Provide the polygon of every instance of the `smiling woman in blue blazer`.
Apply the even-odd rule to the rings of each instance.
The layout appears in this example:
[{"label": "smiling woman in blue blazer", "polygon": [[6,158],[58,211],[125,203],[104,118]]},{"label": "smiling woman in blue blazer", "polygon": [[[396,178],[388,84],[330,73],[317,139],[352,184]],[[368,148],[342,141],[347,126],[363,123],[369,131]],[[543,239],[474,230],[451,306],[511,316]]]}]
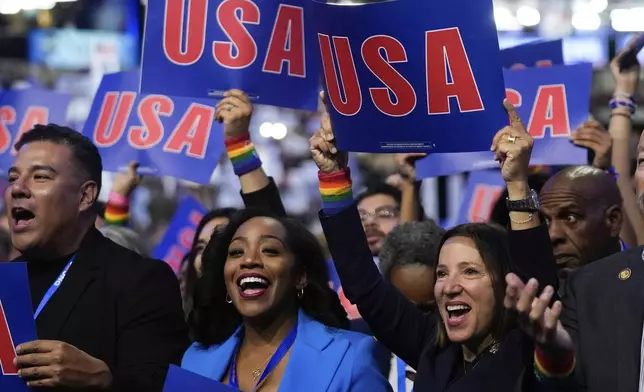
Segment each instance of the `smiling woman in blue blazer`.
[{"label": "smiling woman in blue blazer", "polygon": [[213,236],[203,255],[204,273],[197,285],[194,309],[189,319],[196,341],[184,355],[182,367],[186,369],[245,391],[297,391],[318,392],[367,391],[371,392],[390,391],[389,384],[379,371],[373,356],[377,343],[372,337],[345,330],[349,325],[346,315],[335,292],[328,285],[329,280],[323,253],[315,237],[304,227],[291,219],[278,217],[256,210],[244,210],[235,215],[223,231]]}]

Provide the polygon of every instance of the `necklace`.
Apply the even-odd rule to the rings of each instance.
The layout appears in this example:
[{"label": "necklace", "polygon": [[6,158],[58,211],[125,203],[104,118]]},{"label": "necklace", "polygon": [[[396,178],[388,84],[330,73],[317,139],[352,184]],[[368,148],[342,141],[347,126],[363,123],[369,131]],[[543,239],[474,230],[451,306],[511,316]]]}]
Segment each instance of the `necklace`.
[{"label": "necklace", "polygon": [[253,379],[255,383],[260,376],[261,376],[262,372],[262,368],[264,368],[264,367],[272,357],[274,353],[271,353],[266,360],[252,371]]}]

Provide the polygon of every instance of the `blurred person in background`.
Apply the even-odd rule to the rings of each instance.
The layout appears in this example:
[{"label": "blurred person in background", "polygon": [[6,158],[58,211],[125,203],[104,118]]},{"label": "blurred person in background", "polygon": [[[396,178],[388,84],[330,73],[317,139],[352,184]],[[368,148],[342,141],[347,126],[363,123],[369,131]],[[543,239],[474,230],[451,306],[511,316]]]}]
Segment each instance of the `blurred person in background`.
[{"label": "blurred person in background", "polygon": [[348,331],[349,322],[336,294],[328,285],[329,277],[323,252],[317,240],[303,225],[292,219],[281,217],[254,209],[247,209],[236,214],[222,232],[213,236],[204,253],[204,274],[199,281],[195,299],[195,308],[190,317],[191,328],[196,341],[184,355],[182,367],[206,377],[220,381],[242,391],[268,390],[293,391],[391,391],[390,386],[381,374],[373,360],[373,352],[378,343],[371,337]]},{"label": "blurred person in background", "polygon": [[[380,269],[382,276],[395,287],[412,303],[425,313],[436,312],[435,304],[434,291],[436,261],[440,243],[445,231],[432,220],[428,219],[421,222],[411,222],[402,224],[393,229],[386,238],[380,252]],[[413,388],[413,383],[415,379],[415,371],[396,356],[390,355],[388,378],[395,392],[410,392]]]},{"label": "blurred person in background", "polygon": [[115,242],[115,243],[135,252],[144,257],[151,257],[148,245],[144,241],[142,237],[132,229],[122,226],[108,225],[99,228],[99,231],[107,238]]}]

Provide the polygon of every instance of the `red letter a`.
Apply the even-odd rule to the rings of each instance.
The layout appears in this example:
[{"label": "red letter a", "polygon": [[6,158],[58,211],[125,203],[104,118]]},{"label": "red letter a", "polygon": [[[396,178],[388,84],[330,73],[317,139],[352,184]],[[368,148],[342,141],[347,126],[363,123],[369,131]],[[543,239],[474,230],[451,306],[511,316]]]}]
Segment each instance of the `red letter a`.
[{"label": "red letter a", "polygon": [[287,62],[287,72],[289,76],[306,77],[305,66],[306,62],[304,50],[304,17],[302,8],[284,4],[280,4],[271,37],[262,71],[281,75],[283,63]]},{"label": "red letter a", "polygon": [[[426,59],[428,114],[450,114],[450,97],[456,97],[460,112],[468,112],[485,110],[483,104],[459,30],[455,28],[431,31],[426,31]],[[447,76],[451,74],[451,82]]]},{"label": "red letter a", "polygon": [[[333,37],[333,44],[340,74],[341,81],[338,79],[330,36],[318,33],[318,35],[322,62],[327,89],[328,99],[337,112],[345,116],[353,116],[361,109],[362,99],[357,73],[349,41],[347,37]],[[344,92],[345,96],[343,100],[341,88]]]},{"label": "red letter a", "polygon": [[540,86],[537,93],[528,126],[529,133],[535,138],[542,138],[545,136],[546,128],[550,128],[550,137],[567,137],[570,133],[570,127],[567,106],[565,85],[547,85],[545,86]]},{"label": "red letter a", "polygon": [[2,303],[0,300],[0,366],[2,371],[2,375],[17,375],[17,370],[13,362],[16,357],[16,353],[9,327]]}]

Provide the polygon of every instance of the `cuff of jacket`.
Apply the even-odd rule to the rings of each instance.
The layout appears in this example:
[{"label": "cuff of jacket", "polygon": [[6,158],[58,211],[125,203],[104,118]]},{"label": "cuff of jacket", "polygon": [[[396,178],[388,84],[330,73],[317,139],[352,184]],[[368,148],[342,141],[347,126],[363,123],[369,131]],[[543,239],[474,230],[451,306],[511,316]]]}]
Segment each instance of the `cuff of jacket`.
[{"label": "cuff of jacket", "polygon": [[575,354],[571,351],[557,358],[550,356],[538,346],[535,346],[534,361],[535,371],[540,378],[565,378],[571,375],[574,370],[576,363]]}]

